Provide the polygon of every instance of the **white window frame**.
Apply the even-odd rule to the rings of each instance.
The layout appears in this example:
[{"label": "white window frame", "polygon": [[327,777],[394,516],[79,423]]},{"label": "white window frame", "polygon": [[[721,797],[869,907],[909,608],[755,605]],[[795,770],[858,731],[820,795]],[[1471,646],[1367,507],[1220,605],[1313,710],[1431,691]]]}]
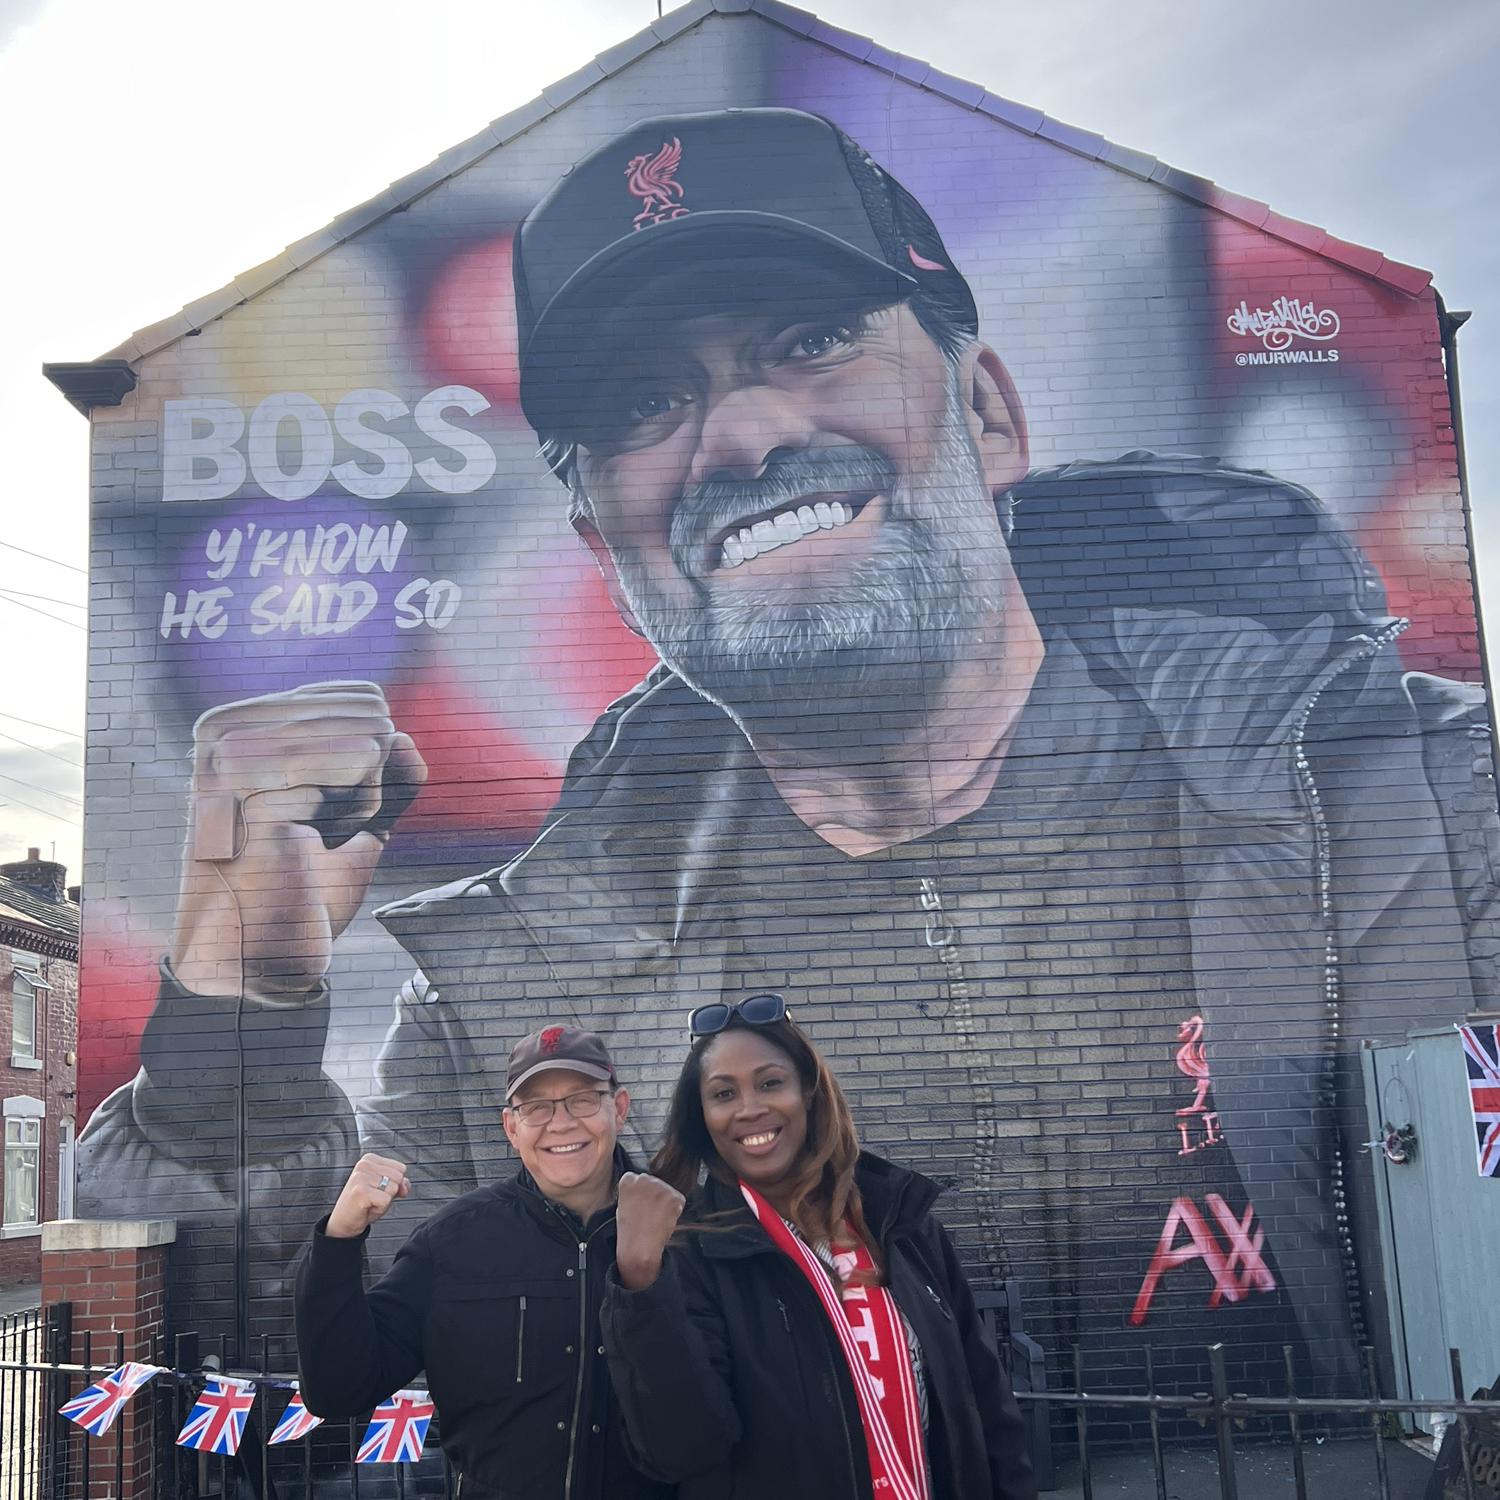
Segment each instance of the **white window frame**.
[{"label": "white window frame", "polygon": [[[4,1180],[3,1223],[0,1227],[0,1239],[40,1235],[43,1194],[43,1156],[45,1144],[45,1101],[22,1095],[5,1099],[0,1107],[4,1122]],[[15,1199],[18,1195],[17,1167],[24,1169],[29,1165],[32,1182],[32,1209],[30,1217],[20,1217]]]},{"label": "white window frame", "polygon": [[[39,1069],[43,1066],[41,1043],[42,1008],[39,995],[50,988],[45,976],[44,962],[40,956],[23,950],[12,949],[12,1016],[10,1061],[12,1068]],[[30,1015],[29,1037],[23,1036],[19,1023],[24,1001]]]}]

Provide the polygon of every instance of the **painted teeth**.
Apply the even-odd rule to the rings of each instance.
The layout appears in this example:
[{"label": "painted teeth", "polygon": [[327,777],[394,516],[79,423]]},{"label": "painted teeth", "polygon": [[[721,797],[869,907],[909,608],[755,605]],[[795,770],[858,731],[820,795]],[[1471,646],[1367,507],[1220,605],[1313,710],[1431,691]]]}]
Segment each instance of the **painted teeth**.
[{"label": "painted teeth", "polygon": [[741,1144],[747,1146],[758,1146],[770,1143],[775,1137],[775,1131],[742,1138]]},{"label": "painted teeth", "polygon": [[842,500],[806,505],[780,512],[770,519],[760,521],[726,538],[721,551],[720,568],[732,568],[763,554],[794,543],[819,530],[832,530],[847,524],[855,517],[852,508]]}]

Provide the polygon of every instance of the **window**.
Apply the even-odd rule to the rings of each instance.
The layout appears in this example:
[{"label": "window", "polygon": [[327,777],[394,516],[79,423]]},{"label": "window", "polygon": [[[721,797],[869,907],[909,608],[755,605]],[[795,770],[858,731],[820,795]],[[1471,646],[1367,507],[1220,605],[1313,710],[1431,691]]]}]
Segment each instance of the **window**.
[{"label": "window", "polygon": [[35,1065],[39,1058],[39,993],[49,988],[43,976],[42,961],[37,955],[12,949],[13,974],[12,979],[12,1033],[11,1060],[13,1066]]},{"label": "window", "polygon": [[23,1096],[4,1100],[4,1228],[8,1230],[36,1226],[40,1221],[41,1191],[41,1164],[44,1106],[43,1101]]}]

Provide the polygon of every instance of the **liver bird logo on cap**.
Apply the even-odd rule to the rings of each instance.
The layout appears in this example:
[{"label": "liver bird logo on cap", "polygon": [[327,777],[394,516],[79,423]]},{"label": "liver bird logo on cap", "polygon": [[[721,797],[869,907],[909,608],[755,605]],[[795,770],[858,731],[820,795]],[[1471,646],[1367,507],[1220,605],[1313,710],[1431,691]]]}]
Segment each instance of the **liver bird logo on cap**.
[{"label": "liver bird logo on cap", "polygon": [[682,147],[679,138],[666,142],[654,153],[642,153],[632,158],[625,172],[628,180],[628,192],[641,199],[642,208],[632,221],[636,231],[682,216],[689,211],[682,204],[684,190],[675,177],[682,158]]},{"label": "liver bird logo on cap", "polygon": [[544,1029],[539,1037],[540,1049],[544,1055],[550,1055],[556,1052],[562,1040],[564,1028],[560,1026],[553,1026]]}]

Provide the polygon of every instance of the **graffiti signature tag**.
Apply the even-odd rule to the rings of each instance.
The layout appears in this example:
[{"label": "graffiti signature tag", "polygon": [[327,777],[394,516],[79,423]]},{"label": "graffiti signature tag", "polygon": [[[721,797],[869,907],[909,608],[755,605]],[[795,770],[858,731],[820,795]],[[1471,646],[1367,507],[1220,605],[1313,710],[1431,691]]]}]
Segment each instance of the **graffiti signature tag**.
[{"label": "graffiti signature tag", "polygon": [[[1207,1305],[1212,1310],[1223,1302],[1236,1303],[1253,1291],[1274,1292],[1277,1283],[1263,1260],[1264,1230],[1255,1223],[1254,1205],[1247,1205],[1242,1216],[1237,1216],[1219,1194],[1208,1194],[1205,1201],[1227,1243],[1221,1243],[1193,1200],[1184,1196],[1174,1200],[1129,1319],[1132,1326],[1143,1324],[1165,1272],[1201,1258],[1214,1283]],[[1180,1231],[1186,1233],[1187,1240],[1175,1244]]]},{"label": "graffiti signature tag", "polygon": [[1242,337],[1258,337],[1267,350],[1285,350],[1297,338],[1315,341],[1329,341],[1339,334],[1341,324],[1338,314],[1331,309],[1317,309],[1313,301],[1299,301],[1295,298],[1282,296],[1275,299],[1270,308],[1257,308],[1252,311],[1245,300],[1226,318],[1226,325],[1231,332]]}]

